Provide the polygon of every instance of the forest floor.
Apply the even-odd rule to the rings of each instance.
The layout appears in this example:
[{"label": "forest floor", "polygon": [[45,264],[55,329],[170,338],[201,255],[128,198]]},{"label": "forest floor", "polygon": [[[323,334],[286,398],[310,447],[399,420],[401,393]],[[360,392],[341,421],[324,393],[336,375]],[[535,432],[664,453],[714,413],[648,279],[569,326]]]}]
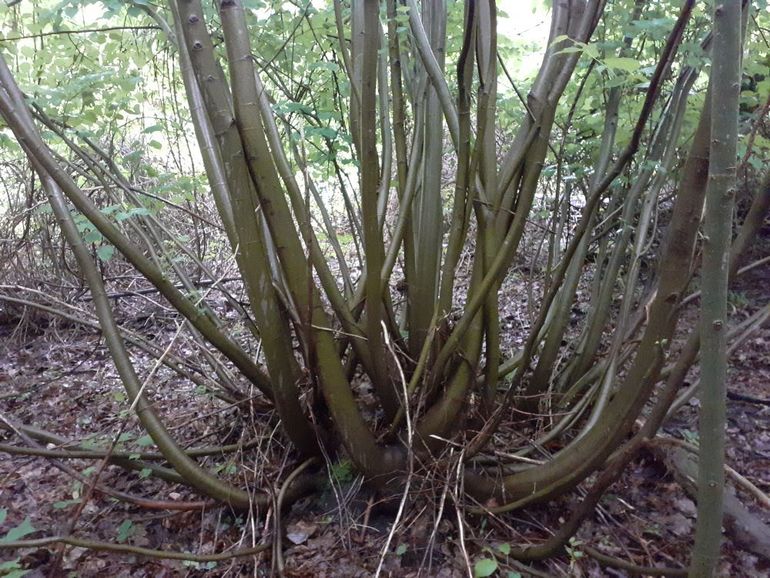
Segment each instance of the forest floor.
[{"label": "forest floor", "polygon": [[[563,556],[523,566],[506,555],[510,547],[544,540],[568,516],[576,496],[566,496],[527,512],[482,518],[465,516],[456,482],[428,476],[415,480],[418,498],[408,503],[392,532],[396,507],[377,508],[378,501],[343,462],[328,466],[329,484],[321,493],[300,500],[283,514],[285,577],[336,577],[373,576],[381,563],[383,576],[466,576],[480,560],[495,561],[497,576],[631,576],[629,571],[601,564],[594,550],[644,566],[684,567],[688,558],[694,532],[695,505],[658,455],[645,449],[603,499],[597,512],[584,524]],[[45,458],[0,453],[0,539],[15,527],[28,538],[56,535],[72,527],[74,535],[103,541],[203,554],[247,547],[270,540],[276,525],[273,513],[256,520],[215,506],[173,512],[119,501],[96,491],[78,514],[85,486]],[[0,419],[40,427],[68,439],[86,440],[103,447],[122,430],[116,449],[137,453],[153,449],[126,411],[126,401],[103,341],[97,333],[50,320],[45,328],[29,324],[0,326]],[[238,418],[238,410],[199,394],[175,376],[159,372],[152,398],[172,431],[191,447],[256,438],[264,440],[254,450],[203,462],[247,487],[274,485],[297,465],[296,456],[276,445],[275,419],[256,408],[249,424]],[[770,490],[770,406],[765,402],[770,396],[770,328],[764,327],[732,356],[729,372],[728,433],[727,463],[767,494]],[[199,563],[158,559],[72,547],[48,546],[16,552],[0,550],[0,575],[18,576],[12,568],[29,570],[26,576],[267,576],[274,570],[272,552],[228,561]],[[201,499],[189,489],[147,477],[147,471],[131,472],[109,465],[98,477],[102,485],[138,498],[183,503]],[[770,271],[759,269],[740,279],[732,293],[732,322],[740,322],[768,301]],[[770,575],[770,561],[741,548],[728,527],[719,570],[719,576],[750,577]],[[697,401],[692,401],[666,424],[664,435],[686,441],[697,441]],[[146,334],[153,333],[157,343],[167,344],[178,330],[174,320],[157,317],[131,321]],[[740,489],[738,499],[758,518],[770,523],[770,512]],[[526,317],[526,310],[512,300],[503,304],[502,318],[514,325]],[[99,463],[71,459],[65,466],[92,477]],[[682,336],[694,329],[698,305],[691,305],[684,315]],[[4,432],[0,443],[25,445],[14,433]],[[697,379],[696,368],[687,381]]]}]

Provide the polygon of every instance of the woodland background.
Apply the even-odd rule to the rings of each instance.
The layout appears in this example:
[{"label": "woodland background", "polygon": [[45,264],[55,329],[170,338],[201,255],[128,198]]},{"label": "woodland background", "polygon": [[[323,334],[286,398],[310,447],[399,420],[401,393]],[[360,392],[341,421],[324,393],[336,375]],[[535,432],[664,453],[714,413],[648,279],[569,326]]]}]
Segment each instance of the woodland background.
[{"label": "woodland background", "polygon": [[761,576],[770,568],[769,292],[770,20],[767,3],[617,0],[489,1],[290,1],[20,0],[0,9],[0,575],[220,576],[625,576],[632,575]]}]

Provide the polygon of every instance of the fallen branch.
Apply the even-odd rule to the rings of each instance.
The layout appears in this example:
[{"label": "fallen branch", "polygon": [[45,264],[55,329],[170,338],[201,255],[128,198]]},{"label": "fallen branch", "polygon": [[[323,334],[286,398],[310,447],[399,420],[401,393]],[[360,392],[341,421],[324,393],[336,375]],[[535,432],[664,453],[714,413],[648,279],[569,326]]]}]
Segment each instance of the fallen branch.
[{"label": "fallen branch", "polygon": [[[108,299],[116,299],[133,297],[151,294],[159,292],[158,288],[154,287],[111,293],[106,294]],[[214,287],[221,283],[241,281],[241,277],[226,277],[218,280],[206,280],[192,281],[197,288]],[[92,301],[93,299],[89,294],[78,299],[78,301]],[[176,284],[175,287],[181,291],[186,290],[185,286],[181,284]]]},{"label": "fallen branch", "polygon": [[603,565],[624,570],[630,574],[648,576],[688,576],[688,569],[676,568],[650,567],[640,566],[619,558],[605,554],[591,547],[583,545],[580,549]]},{"label": "fallen branch", "polygon": [[[770,497],[752,482],[729,465],[725,464],[725,472],[733,481],[738,487],[754,497],[765,508],[770,509]],[[695,456],[699,455],[700,449],[698,446],[679,439],[666,436],[662,436],[656,438],[649,443],[654,444],[666,444],[676,446],[688,451]]]},{"label": "fallen branch", "polygon": [[[728,530],[735,545],[764,559],[770,561],[770,527],[748,510],[727,487],[724,493],[724,525]],[[696,456],[682,447],[672,447],[668,444],[650,444],[651,449],[660,457],[677,481],[691,498],[695,499],[697,491],[696,486],[697,473],[698,469]]]},{"label": "fallen branch", "polygon": [[728,399],[736,401],[740,401],[750,403],[770,406],[770,399],[759,398],[752,396],[727,390],[726,394]]},{"label": "fallen branch", "polygon": [[139,555],[154,558],[163,559],[184,560],[198,562],[223,561],[258,554],[270,548],[271,544],[267,543],[244,549],[212,554],[196,554],[188,552],[167,551],[136,546],[91,540],[69,536],[54,536],[45,538],[0,542],[0,550],[15,549],[25,549],[38,548],[55,544],[62,544],[94,550],[107,551]]}]

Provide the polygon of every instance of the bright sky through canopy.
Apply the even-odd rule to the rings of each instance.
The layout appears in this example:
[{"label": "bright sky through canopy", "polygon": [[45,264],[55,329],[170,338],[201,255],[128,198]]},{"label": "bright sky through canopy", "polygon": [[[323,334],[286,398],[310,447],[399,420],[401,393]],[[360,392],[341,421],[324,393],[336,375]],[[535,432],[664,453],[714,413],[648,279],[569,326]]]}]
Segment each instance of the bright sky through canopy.
[{"label": "bright sky through canopy", "polygon": [[[506,62],[506,66],[514,78],[520,80],[533,74],[539,65],[547,43],[550,21],[550,11],[543,0],[498,0],[497,4],[498,12],[498,36],[512,41],[516,44],[522,44],[529,45],[531,50],[518,53],[515,60]],[[500,82],[500,89],[505,91],[508,83]]]}]

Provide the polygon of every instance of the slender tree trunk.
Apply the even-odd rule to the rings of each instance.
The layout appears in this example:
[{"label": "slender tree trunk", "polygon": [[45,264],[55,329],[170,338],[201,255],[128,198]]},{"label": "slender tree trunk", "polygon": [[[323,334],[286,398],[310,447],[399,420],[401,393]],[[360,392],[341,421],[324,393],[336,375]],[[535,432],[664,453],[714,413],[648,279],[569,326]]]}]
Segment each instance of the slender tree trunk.
[{"label": "slender tree trunk", "polygon": [[731,239],[738,122],[738,102],[741,73],[741,0],[716,2],[714,10],[714,38],[712,54],[712,112],[711,147],[706,206],[704,250],[702,271],[701,330],[702,353],[701,362],[701,409],[699,429],[700,443],[698,490],[698,519],[690,576],[699,578],[713,576],[719,559],[724,486],[725,402],[727,362],[727,291],[730,244]]}]

